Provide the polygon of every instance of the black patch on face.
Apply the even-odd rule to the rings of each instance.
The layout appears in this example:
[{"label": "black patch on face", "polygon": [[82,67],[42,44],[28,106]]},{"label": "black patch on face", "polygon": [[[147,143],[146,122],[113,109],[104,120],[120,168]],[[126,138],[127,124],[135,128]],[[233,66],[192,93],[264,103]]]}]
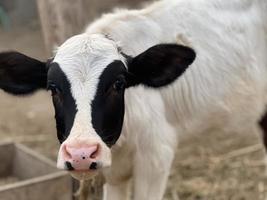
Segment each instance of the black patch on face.
[{"label": "black patch on face", "polygon": [[124,65],[121,61],[117,60],[107,66],[101,75],[99,79],[96,95],[92,103],[92,125],[96,132],[101,138],[108,146],[112,146],[118,139],[120,135],[122,127],[124,115],[124,94],[126,83],[125,79],[126,69]]},{"label": "black patch on face", "polygon": [[64,142],[64,141],[68,136],[73,125],[74,119],[77,111],[75,101],[73,97],[72,97],[70,84],[63,71],[62,71],[57,63],[51,63],[49,67],[48,76],[47,86],[49,90],[51,90],[52,94],[52,98],[54,106],[57,131],[57,135],[60,143]]}]

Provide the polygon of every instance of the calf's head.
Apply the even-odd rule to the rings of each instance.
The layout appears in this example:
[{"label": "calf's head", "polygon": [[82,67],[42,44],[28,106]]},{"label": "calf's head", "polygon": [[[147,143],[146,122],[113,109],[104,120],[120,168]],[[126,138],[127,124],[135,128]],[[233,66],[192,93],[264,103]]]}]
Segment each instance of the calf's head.
[{"label": "calf's head", "polygon": [[171,83],[184,72],[189,65],[195,60],[195,54],[193,50],[184,46],[173,44],[160,44],[152,47],[135,57],[127,56],[121,52],[115,42],[102,35],[90,35],[82,34],[73,37],[66,41],[63,45],[59,47],[53,59],[47,62],[42,62],[16,52],[8,52],[0,54],[0,88],[8,92],[16,95],[27,94],[31,93],[38,89],[47,89],[51,91],[54,106],[57,129],[57,136],[61,145],[59,151],[57,164],[59,168],[71,171],[72,175],[79,179],[88,179],[100,169],[111,165],[111,153],[110,149],[115,144],[119,137],[122,129],[124,116],[124,93],[127,88],[139,85],[139,84],[156,89]]}]

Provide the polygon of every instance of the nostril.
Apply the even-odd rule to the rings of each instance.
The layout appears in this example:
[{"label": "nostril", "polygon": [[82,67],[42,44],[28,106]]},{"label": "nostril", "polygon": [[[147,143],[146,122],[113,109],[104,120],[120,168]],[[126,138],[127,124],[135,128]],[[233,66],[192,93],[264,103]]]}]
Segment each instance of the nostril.
[{"label": "nostril", "polygon": [[71,159],[72,157],[72,156],[68,149],[66,145],[62,148],[64,148],[63,153],[64,151],[64,157],[68,159]]},{"label": "nostril", "polygon": [[97,150],[93,152],[90,156],[91,159],[95,159],[97,156],[97,154],[98,150]]},{"label": "nostril", "polygon": [[100,150],[99,145],[96,145],[96,146],[95,150],[91,153],[90,158],[92,159],[94,159],[98,156],[99,152],[99,148]]}]

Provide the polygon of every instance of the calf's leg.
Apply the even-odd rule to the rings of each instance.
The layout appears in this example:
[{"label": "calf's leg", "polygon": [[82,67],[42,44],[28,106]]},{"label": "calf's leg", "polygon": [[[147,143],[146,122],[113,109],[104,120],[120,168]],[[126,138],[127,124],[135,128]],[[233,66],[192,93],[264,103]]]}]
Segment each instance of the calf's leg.
[{"label": "calf's leg", "polygon": [[[155,160],[150,157],[154,155],[148,155],[140,157],[136,159],[137,164],[135,165],[134,180],[134,200],[162,200],[163,198],[166,187],[169,174],[174,156],[174,152],[170,151],[165,151],[164,153],[156,155],[161,159],[159,160]],[[165,159],[161,158],[165,157]]]},{"label": "calf's leg", "polygon": [[[134,186],[134,200],[162,200],[165,192],[168,178],[174,157],[175,157],[176,143],[175,133],[176,132],[172,131],[168,133],[165,128],[164,131],[156,133],[150,134],[151,136],[149,139],[145,138],[147,141],[145,145],[143,142],[142,146],[138,147],[135,157],[134,162],[133,182]],[[146,136],[146,133],[142,134]]]},{"label": "calf's leg", "polygon": [[118,147],[112,150],[112,166],[104,171],[104,175],[106,180],[106,184],[104,186],[104,192],[103,199],[106,200],[127,200],[129,199],[130,189],[130,185],[132,174],[132,163],[131,154],[129,154],[129,152],[128,148],[123,146],[123,147],[118,148]]},{"label": "calf's leg", "polygon": [[107,183],[104,185],[104,189],[103,200],[130,200],[129,196],[130,192],[129,193],[130,187],[130,180],[126,180],[126,181],[119,183],[115,184],[111,184]]}]

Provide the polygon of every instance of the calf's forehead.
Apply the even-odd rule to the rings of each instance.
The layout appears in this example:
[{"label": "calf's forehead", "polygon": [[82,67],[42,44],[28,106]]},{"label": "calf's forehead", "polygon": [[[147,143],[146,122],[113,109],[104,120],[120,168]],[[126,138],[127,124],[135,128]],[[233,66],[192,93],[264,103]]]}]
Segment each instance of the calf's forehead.
[{"label": "calf's forehead", "polygon": [[70,83],[71,91],[73,96],[76,101],[77,106],[82,105],[85,98],[87,102],[93,99],[95,94],[100,77],[106,67],[115,60],[122,60],[124,59],[118,51],[116,43],[102,35],[94,34],[92,35],[82,34],[73,37],[69,39],[59,47],[55,56],[54,60],[59,66],[67,78]]}]

